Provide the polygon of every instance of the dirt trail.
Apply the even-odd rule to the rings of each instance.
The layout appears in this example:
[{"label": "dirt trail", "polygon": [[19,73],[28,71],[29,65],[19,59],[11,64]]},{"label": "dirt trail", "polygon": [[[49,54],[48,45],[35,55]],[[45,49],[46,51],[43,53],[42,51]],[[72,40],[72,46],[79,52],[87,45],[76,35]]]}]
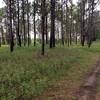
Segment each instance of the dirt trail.
[{"label": "dirt trail", "polygon": [[97,62],[93,67],[93,68],[86,78],[85,82],[84,82],[80,88],[78,94],[78,98],[77,96],[78,100],[97,100],[96,97],[96,92],[97,82],[97,78],[100,73],[100,60],[98,61]]},{"label": "dirt trail", "polygon": [[[97,88],[97,79],[100,73],[100,59],[99,59],[96,64],[94,64],[92,68],[89,68],[89,70],[83,72],[85,72],[84,76],[85,74],[86,76],[86,78],[83,77],[83,73],[81,79],[82,80],[78,79],[77,82],[75,78],[75,81],[71,76],[72,76],[72,74],[62,80],[56,84],[52,86],[40,96],[37,97],[33,100],[100,100],[99,97],[100,97],[100,93],[97,93],[96,86]],[[73,70],[74,69],[71,69],[71,73]],[[80,72],[79,68],[77,71],[78,74],[78,70]],[[87,76],[86,74],[87,71]],[[69,78],[71,77],[71,79]],[[80,66],[79,67],[80,69]]]}]

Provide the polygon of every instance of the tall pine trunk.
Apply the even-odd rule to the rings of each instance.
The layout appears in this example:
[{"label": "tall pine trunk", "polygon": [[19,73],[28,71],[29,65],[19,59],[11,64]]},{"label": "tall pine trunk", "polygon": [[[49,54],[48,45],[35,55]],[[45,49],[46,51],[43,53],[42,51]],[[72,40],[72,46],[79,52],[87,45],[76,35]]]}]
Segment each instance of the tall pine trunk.
[{"label": "tall pine trunk", "polygon": [[48,44],[48,15],[46,15],[45,20],[45,28],[46,40],[46,44]]},{"label": "tall pine trunk", "polygon": [[64,45],[64,30],[63,19],[64,21],[63,16],[63,4],[62,2],[61,11],[61,31],[62,41],[62,45]]},{"label": "tall pine trunk", "polygon": [[28,47],[30,44],[30,29],[29,26],[30,28],[30,24],[29,17],[30,19],[29,12],[29,0],[27,0],[27,19],[28,29],[27,33],[28,31]]},{"label": "tall pine trunk", "polygon": [[21,38],[19,29],[20,25],[19,27],[20,23],[19,18],[19,10],[20,12],[19,4],[19,0],[17,0],[17,10],[18,8],[17,13],[17,22],[18,20],[17,25],[17,38],[18,44],[21,48]]},{"label": "tall pine trunk", "polygon": [[23,30],[24,30],[23,34],[24,40],[24,47],[26,44],[26,28],[25,30],[26,26],[26,24],[25,20],[26,22],[25,17],[25,0],[22,0],[22,11],[23,23],[22,22],[23,26]]},{"label": "tall pine trunk", "polygon": [[36,46],[36,22],[35,24],[36,16],[36,5],[34,0],[34,46]]},{"label": "tall pine trunk", "polygon": [[42,0],[41,5],[42,17],[42,25],[41,23],[42,27],[41,25],[42,31],[42,55],[44,55],[45,50],[44,52],[45,42],[45,37],[44,39],[45,31],[45,0]]},{"label": "tall pine trunk", "polygon": [[10,40],[10,51],[13,52],[14,48],[14,42],[13,38],[14,40],[13,36],[12,25],[12,0],[9,0],[9,14],[10,26],[10,34],[9,32]]},{"label": "tall pine trunk", "polygon": [[55,47],[55,0],[51,0],[51,28],[50,41],[50,48],[51,48]]}]

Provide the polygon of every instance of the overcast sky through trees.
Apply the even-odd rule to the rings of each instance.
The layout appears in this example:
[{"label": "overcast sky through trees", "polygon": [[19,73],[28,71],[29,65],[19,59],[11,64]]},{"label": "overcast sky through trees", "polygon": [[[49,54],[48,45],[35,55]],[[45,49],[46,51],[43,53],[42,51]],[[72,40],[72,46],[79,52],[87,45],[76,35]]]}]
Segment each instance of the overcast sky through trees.
[{"label": "overcast sky through trees", "polygon": [[[0,8],[1,8],[5,5],[3,1],[4,0],[0,0]],[[73,0],[73,3],[76,4],[78,0]],[[100,5],[96,8],[100,10],[100,6],[99,8]],[[28,0],[32,2],[34,0]]]},{"label": "overcast sky through trees", "polygon": [[[4,0],[0,0],[0,8],[4,6],[5,5],[3,1]],[[74,4],[75,3],[79,0],[73,0]],[[34,0],[30,0],[28,1],[32,1]]]},{"label": "overcast sky through trees", "polygon": [[[4,0],[0,0],[0,8],[4,7],[5,5],[6,4],[2,1]],[[34,0],[28,0],[32,2]]]}]

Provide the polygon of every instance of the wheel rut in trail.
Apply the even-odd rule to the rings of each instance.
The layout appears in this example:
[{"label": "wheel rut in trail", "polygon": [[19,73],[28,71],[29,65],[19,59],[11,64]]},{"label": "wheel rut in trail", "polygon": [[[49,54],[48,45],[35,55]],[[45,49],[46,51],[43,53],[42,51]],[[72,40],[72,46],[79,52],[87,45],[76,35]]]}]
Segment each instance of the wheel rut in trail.
[{"label": "wheel rut in trail", "polygon": [[90,71],[85,80],[81,87],[80,87],[77,98],[79,99],[77,100],[95,100],[96,99],[95,95],[96,97],[96,92],[97,80],[97,76],[100,75],[100,61],[99,59],[95,65],[94,64],[92,70]]}]

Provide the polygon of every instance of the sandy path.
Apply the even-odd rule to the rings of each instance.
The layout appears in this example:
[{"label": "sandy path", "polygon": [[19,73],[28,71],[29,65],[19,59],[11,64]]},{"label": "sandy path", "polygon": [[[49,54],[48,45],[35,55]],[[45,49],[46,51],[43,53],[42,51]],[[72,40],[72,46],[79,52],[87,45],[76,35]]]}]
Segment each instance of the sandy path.
[{"label": "sandy path", "polygon": [[78,94],[78,100],[100,100],[100,99],[98,99],[96,98],[97,92],[96,93],[97,82],[97,78],[100,73],[100,60],[98,61],[97,62],[93,67],[93,68],[86,78],[84,82],[80,88]]}]

